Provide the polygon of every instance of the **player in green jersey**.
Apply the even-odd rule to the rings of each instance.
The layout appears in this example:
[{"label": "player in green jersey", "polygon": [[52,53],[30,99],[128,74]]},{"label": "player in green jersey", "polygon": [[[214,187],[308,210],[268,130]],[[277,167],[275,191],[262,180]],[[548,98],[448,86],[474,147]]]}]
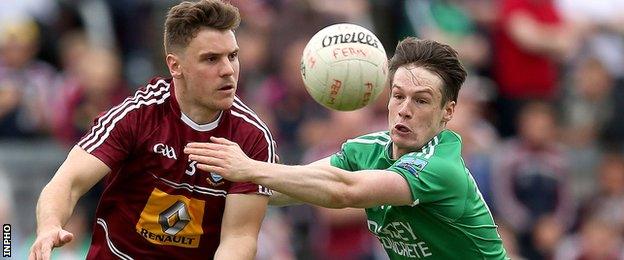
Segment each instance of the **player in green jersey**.
[{"label": "player in green jersey", "polygon": [[507,255],[490,212],[461,156],[461,139],[459,135],[446,129],[446,123],[452,118],[459,90],[467,74],[458,60],[456,51],[449,46],[432,41],[407,38],[398,44],[394,55],[389,64],[389,84],[391,95],[388,105],[389,131],[368,134],[346,141],[338,153],[306,166],[292,166],[264,163],[249,159],[234,142],[219,138],[211,138],[211,143],[190,143],[185,150],[191,160],[199,161],[198,168],[208,172],[213,172],[233,181],[251,181],[270,188],[297,200],[330,208],[358,207],[366,209],[369,230],[379,239],[391,259],[506,259]]}]

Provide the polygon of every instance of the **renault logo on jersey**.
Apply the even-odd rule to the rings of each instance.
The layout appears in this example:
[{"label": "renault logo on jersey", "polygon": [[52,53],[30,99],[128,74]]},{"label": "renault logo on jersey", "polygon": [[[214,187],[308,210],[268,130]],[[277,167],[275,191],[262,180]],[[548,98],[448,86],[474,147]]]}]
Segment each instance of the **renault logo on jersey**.
[{"label": "renault logo on jersey", "polygon": [[155,244],[191,248],[198,248],[203,231],[202,225],[205,205],[205,201],[180,195],[169,194],[156,188],[155,188],[149,198],[136,224],[136,232],[149,242]]},{"label": "renault logo on jersey", "polygon": [[177,160],[177,157],[174,149],[162,143],[157,143],[159,144],[154,145],[153,150],[154,153],[160,154],[168,158],[172,159]]},{"label": "renault logo on jersey", "polygon": [[159,215],[159,222],[161,226],[164,233],[171,235],[175,235],[181,231],[189,222],[191,220],[186,205],[182,201],[178,201],[170,207],[164,211]]}]

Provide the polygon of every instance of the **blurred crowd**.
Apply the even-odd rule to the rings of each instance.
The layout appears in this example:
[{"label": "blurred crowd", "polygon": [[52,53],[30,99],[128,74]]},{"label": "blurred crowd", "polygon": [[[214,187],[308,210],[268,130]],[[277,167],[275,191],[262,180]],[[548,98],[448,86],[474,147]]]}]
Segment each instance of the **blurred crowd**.
[{"label": "blurred crowd", "polygon": [[[461,91],[455,116],[448,126],[462,135],[464,158],[495,218],[506,248],[512,259],[624,259],[624,0],[265,0],[230,0],[241,10],[242,24],[236,33],[240,49],[241,74],[238,93],[270,127],[277,142],[282,164],[307,163],[335,153],[346,139],[387,128],[387,94],[383,94],[374,104],[355,112],[332,112],[315,103],[306,92],[299,71],[300,57],[307,41],[315,32],[327,25],[340,22],[355,23],[374,30],[391,56],[397,41],[410,34],[447,43],[457,50],[470,76]],[[179,2],[170,0],[4,0],[0,2],[0,151],[20,157],[31,156],[30,165],[59,151],[63,154],[85,133],[95,116],[119,102],[154,76],[167,76],[162,46],[162,26],[167,9]],[[375,238],[366,229],[364,210],[334,210],[303,205],[284,208],[270,208],[260,235],[258,259],[386,259]],[[15,223],[14,255],[24,255],[33,239],[35,198],[61,162],[50,163],[48,169],[24,173],[24,167],[5,158],[0,158],[0,216],[1,223]],[[85,258],[97,195],[98,187],[82,200],[67,228],[80,238],[55,253],[58,259]],[[41,143],[53,143],[58,149],[43,149]],[[30,213],[26,219],[15,214],[20,209]]]}]

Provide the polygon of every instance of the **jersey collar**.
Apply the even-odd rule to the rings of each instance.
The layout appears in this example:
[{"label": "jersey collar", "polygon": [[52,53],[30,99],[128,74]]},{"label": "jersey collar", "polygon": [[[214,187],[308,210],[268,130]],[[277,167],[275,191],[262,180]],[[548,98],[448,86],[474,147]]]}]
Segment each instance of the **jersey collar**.
[{"label": "jersey collar", "polygon": [[188,126],[197,131],[204,132],[211,131],[217,127],[223,115],[223,111],[220,112],[218,118],[213,121],[209,123],[205,124],[198,124],[191,119],[181,111],[178,101],[175,95],[175,88],[173,79],[171,79],[170,91],[172,98],[171,105],[174,113],[178,114],[183,122]]},{"label": "jersey collar", "polygon": [[198,124],[193,121],[186,115],[182,112],[181,113],[181,119],[183,122],[194,130],[203,132],[210,131],[214,129],[218,126],[220,120],[223,114],[223,111],[220,111],[218,118],[213,121],[209,123],[205,124]]}]

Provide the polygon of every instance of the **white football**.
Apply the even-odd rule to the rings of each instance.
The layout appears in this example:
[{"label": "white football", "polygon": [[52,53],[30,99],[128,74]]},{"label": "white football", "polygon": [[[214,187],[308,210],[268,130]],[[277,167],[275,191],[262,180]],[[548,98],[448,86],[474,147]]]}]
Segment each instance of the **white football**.
[{"label": "white football", "polygon": [[363,107],[374,101],[382,92],[388,71],[386,53],[380,41],[372,32],[360,26],[353,24],[342,23],[326,27],[315,34],[309,41],[304,50],[301,62],[301,72],[306,89],[315,101],[328,108],[341,111],[352,111]]}]

